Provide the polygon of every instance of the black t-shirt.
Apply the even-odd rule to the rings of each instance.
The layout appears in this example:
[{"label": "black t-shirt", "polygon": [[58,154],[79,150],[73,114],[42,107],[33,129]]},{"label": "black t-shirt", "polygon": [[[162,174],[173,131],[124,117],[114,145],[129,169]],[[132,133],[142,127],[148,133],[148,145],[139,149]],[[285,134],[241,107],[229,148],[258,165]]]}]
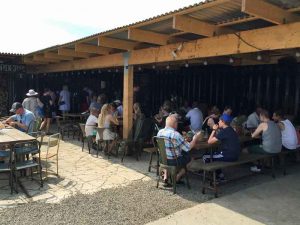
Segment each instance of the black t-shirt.
[{"label": "black t-shirt", "polygon": [[83,90],[80,92],[80,99],[81,103],[88,103],[87,100],[88,96],[89,98],[89,93],[87,91]]},{"label": "black t-shirt", "polygon": [[224,157],[228,159],[237,160],[239,156],[240,152],[240,143],[239,138],[237,134],[232,127],[226,127],[225,129],[221,129],[219,133],[216,136],[216,137],[221,143],[221,150]]},{"label": "black t-shirt", "polygon": [[50,101],[52,100],[51,96],[49,95],[44,95],[40,97],[40,101],[42,102],[44,106],[42,107],[45,109],[50,109],[51,107]]}]

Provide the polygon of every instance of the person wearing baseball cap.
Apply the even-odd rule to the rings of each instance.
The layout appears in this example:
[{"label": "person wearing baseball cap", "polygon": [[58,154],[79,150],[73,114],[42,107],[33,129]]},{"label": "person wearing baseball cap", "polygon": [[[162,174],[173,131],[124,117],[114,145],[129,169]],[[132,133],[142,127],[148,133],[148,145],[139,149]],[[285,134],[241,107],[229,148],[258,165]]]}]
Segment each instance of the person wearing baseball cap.
[{"label": "person wearing baseball cap", "polygon": [[[229,114],[224,114],[219,118],[219,122],[213,126],[213,129],[211,134],[208,140],[208,144],[213,144],[219,141],[220,142],[220,146],[219,151],[214,153],[211,159],[211,155],[204,155],[203,158],[204,162],[217,161],[224,161],[228,162],[237,161],[239,157],[239,155],[241,151],[239,138],[237,134],[234,130],[230,125],[232,118]],[[221,171],[217,171],[218,178],[223,179],[224,175]],[[218,132],[217,134],[217,130],[219,130]]]},{"label": "person wearing baseball cap", "polygon": [[12,106],[10,112],[14,113],[16,114],[8,118],[5,122],[6,123],[10,125],[15,127],[17,129],[24,132],[30,132],[30,130],[29,130],[31,122],[35,120],[35,118],[34,114],[30,111],[26,109],[24,109],[21,103],[17,102],[16,102],[12,104]]}]

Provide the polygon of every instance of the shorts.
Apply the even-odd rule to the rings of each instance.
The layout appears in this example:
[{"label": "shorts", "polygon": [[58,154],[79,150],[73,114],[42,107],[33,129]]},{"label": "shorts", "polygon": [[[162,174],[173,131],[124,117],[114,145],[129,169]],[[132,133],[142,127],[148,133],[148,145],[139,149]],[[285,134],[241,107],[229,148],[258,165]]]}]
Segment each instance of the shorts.
[{"label": "shorts", "polygon": [[177,158],[177,160],[173,159],[172,160],[168,159],[167,162],[168,165],[173,166],[179,166],[181,167],[185,166],[191,161],[191,157],[190,157],[189,153],[182,151],[182,155]]}]

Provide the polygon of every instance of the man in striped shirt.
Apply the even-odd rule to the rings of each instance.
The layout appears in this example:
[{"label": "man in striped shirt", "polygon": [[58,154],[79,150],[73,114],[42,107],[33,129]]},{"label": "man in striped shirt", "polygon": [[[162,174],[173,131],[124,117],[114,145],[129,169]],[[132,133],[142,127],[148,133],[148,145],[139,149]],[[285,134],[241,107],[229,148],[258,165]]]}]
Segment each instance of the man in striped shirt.
[{"label": "man in striped shirt", "polygon": [[[177,165],[183,168],[178,172],[176,179],[176,181],[179,181],[182,176],[184,175],[185,171],[184,167],[189,165],[189,164],[191,160],[189,153],[190,150],[194,147],[196,143],[198,138],[200,137],[200,132],[195,135],[190,143],[186,141],[182,135],[178,132],[176,131],[178,125],[177,116],[178,115],[175,114],[168,116],[166,120],[166,124],[165,128],[160,130],[157,135],[158,137],[162,137],[167,139],[165,142],[167,161],[168,165],[174,166]],[[165,174],[165,180],[166,178],[166,172]]]}]

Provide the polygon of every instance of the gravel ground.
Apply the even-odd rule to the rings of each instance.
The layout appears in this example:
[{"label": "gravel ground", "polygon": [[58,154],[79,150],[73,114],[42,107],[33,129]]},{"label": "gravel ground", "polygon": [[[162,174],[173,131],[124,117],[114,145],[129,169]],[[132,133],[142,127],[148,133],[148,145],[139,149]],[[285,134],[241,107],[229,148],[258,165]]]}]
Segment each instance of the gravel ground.
[{"label": "gravel ground", "polygon": [[154,181],[137,181],[132,184],[122,188],[106,189],[91,195],[77,195],[69,198],[58,204],[49,204],[41,202],[30,203],[13,208],[6,209],[0,212],[0,224],[10,225],[11,224],[32,224],[30,225],[41,224],[100,224],[105,225],[110,224],[119,225],[117,224],[127,225],[125,224],[136,225],[143,224],[166,216],[170,214],[186,208],[191,207],[198,203],[206,201],[213,196],[199,194],[199,190],[195,189],[188,190],[184,185],[178,188],[178,195],[173,195],[171,190],[156,189]]}]

